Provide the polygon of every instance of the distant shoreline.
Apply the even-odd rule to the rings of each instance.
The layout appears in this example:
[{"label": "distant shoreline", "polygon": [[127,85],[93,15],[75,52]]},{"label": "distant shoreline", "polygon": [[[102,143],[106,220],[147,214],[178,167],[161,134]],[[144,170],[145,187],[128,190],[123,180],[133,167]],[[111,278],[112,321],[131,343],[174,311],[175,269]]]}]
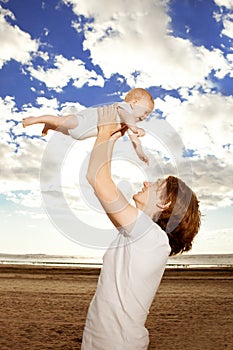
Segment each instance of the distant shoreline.
[{"label": "distant shoreline", "polygon": [[[42,270],[49,269],[74,269],[72,270],[81,269],[101,269],[103,263],[95,262],[82,262],[84,263],[79,262],[75,263],[76,262],[50,262],[20,261],[0,261],[0,268],[1,270],[14,268],[19,269],[44,269]],[[193,270],[198,269],[205,269],[210,270],[208,269],[222,270],[229,269],[233,271],[233,264],[215,263],[200,263],[196,262],[191,263],[187,262],[179,262],[173,261],[175,262],[168,262],[166,266],[166,270],[173,270],[171,269],[179,270],[186,269],[184,270],[191,269]]]},{"label": "distant shoreline", "polygon": [[[46,271],[44,270],[51,271],[66,271],[70,273],[77,271],[82,271],[83,274],[86,270],[89,275],[92,270],[95,275],[102,268],[102,259],[93,257],[69,256],[60,256],[40,254],[27,254],[23,255],[11,254],[0,254],[0,271],[8,271],[14,269],[17,271],[23,270],[24,271],[32,269],[37,274],[39,270]],[[213,255],[203,254],[198,255],[186,254],[173,257],[169,257],[166,267],[166,270],[177,270],[181,271],[186,270],[212,270],[220,271],[224,270],[233,271],[233,254],[217,254]]]},{"label": "distant shoreline", "polygon": [[[0,275],[10,274],[37,275],[63,275],[67,276],[72,275],[99,275],[101,267],[94,267],[86,264],[75,266],[59,266],[27,264],[0,264]],[[233,279],[233,266],[210,267],[200,266],[191,266],[185,267],[166,267],[165,272],[165,277],[182,277],[182,278],[195,275],[198,276],[208,276],[208,278],[223,277]]]}]

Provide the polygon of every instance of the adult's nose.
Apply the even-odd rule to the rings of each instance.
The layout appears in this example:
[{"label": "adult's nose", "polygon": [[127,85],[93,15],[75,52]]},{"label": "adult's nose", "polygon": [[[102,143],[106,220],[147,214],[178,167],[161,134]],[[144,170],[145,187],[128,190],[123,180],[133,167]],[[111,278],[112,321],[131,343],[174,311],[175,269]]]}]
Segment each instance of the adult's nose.
[{"label": "adult's nose", "polygon": [[145,187],[149,187],[151,184],[151,182],[144,181],[143,183]]}]

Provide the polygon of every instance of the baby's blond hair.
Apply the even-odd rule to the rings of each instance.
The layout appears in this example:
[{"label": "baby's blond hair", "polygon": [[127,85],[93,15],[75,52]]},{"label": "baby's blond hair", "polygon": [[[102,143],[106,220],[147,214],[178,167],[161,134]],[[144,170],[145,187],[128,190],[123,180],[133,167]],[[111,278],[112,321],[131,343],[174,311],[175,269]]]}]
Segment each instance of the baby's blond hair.
[{"label": "baby's blond hair", "polygon": [[141,100],[143,98],[148,98],[152,105],[154,106],[154,100],[151,94],[146,90],[142,88],[135,88],[131,90],[126,94],[124,101],[125,99],[125,102],[129,102],[133,100],[134,99]]}]

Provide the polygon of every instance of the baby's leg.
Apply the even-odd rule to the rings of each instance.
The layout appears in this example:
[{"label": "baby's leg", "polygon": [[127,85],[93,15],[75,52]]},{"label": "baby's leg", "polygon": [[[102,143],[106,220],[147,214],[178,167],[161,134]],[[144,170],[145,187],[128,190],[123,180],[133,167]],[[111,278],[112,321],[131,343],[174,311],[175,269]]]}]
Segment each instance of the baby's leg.
[{"label": "baby's leg", "polygon": [[78,120],[76,116],[74,115],[60,116],[62,117],[50,115],[41,115],[43,116],[33,117],[33,116],[26,118],[24,118],[22,122],[24,127],[36,124],[41,124],[39,123],[45,124],[45,125],[42,131],[42,136],[44,136],[47,134],[48,130],[54,130],[59,131],[65,134],[68,134],[68,130],[74,128],[78,126]]}]

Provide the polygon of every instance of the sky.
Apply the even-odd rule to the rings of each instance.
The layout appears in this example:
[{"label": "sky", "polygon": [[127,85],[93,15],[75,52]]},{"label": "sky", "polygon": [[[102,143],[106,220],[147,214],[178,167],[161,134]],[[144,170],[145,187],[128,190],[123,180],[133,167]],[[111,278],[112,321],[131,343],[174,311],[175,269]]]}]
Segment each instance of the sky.
[{"label": "sky", "polygon": [[171,174],[182,178],[198,195],[202,215],[202,226],[194,242],[192,254],[216,254],[233,253],[233,152],[233,0],[149,0],[145,1],[101,0],[0,0],[0,119],[0,162],[0,200],[1,240],[0,253],[15,254],[51,254],[101,257],[115,235],[116,231],[106,217],[85,178],[88,161],[94,138],[76,142],[70,137],[51,131],[46,138],[41,136],[42,124],[23,129],[21,119],[31,115],[51,114],[59,115],[77,112],[88,107],[121,101],[130,89],[140,87],[147,89],[154,98],[155,108],[148,120],[141,123],[147,134],[142,139],[143,146],[150,159],[149,168],[136,158],[127,137],[117,142],[113,158],[113,177],[128,199],[142,187],[142,180],[153,181],[159,177]]}]

